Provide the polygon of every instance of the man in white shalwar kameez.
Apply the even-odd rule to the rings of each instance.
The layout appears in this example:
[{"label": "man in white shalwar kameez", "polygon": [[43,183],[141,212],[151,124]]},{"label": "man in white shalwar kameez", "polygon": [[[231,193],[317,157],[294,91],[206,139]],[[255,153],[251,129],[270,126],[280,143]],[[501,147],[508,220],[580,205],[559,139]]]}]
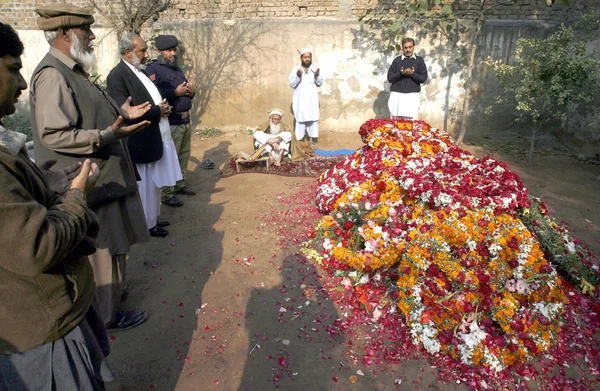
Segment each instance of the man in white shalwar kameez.
[{"label": "man in white shalwar kameez", "polygon": [[319,131],[318,124],[320,117],[319,97],[317,88],[323,84],[323,79],[320,73],[320,68],[315,68],[312,64],[312,48],[305,48],[300,50],[301,64],[293,69],[289,76],[289,86],[294,89],[292,106],[295,119],[295,134],[297,140],[302,140],[307,132],[310,138],[310,142],[315,145],[318,141]]},{"label": "man in white shalwar kameez", "polygon": [[276,166],[280,166],[280,163],[284,155],[291,157],[290,152],[290,145],[292,137],[292,134],[284,129],[281,123],[283,112],[279,109],[274,109],[269,112],[269,124],[264,131],[256,131],[253,135],[255,139],[255,147],[259,148],[266,144],[265,148],[261,155],[268,155],[272,163]]},{"label": "man in white shalwar kameez", "polygon": [[[158,160],[146,163],[136,163],[136,167],[141,179],[138,182],[138,188],[143,207],[147,225],[151,236],[164,237],[168,236],[168,231],[161,227],[169,224],[165,222],[158,222],[158,217],[160,213],[160,189],[164,186],[174,186],[177,181],[182,179],[181,171],[177,153],[171,134],[168,117],[171,112],[171,108],[161,95],[155,85],[143,71],[145,63],[149,56],[147,52],[147,43],[137,34],[129,33],[122,38],[119,44],[123,62],[129,70],[123,68],[122,64],[117,65],[107,79],[109,93],[121,94],[126,93],[133,96],[140,84],[133,84],[139,80],[152,99],[152,103],[160,108],[160,118],[158,124],[162,146],[162,157]],[[118,80],[130,78],[134,75],[137,80]],[[121,71],[114,72],[121,66]]]}]

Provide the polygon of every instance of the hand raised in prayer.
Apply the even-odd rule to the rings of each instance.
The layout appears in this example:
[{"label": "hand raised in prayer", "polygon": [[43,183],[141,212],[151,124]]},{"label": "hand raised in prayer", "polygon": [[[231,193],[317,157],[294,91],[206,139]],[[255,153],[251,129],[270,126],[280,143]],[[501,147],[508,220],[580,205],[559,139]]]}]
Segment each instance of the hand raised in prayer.
[{"label": "hand raised in prayer", "polygon": [[180,97],[188,94],[187,85],[189,84],[185,81],[184,81],[175,89],[175,93],[177,97]]},{"label": "hand raised in prayer", "polygon": [[135,106],[131,106],[131,102],[132,98],[128,97],[121,107],[124,117],[128,120],[133,120],[137,119],[141,117],[149,110],[150,110],[151,106],[150,102],[146,102],[142,104]]},{"label": "hand raised in prayer", "polygon": [[302,70],[299,68],[297,72],[298,73],[296,73],[299,78],[302,78],[302,74],[303,74]]},{"label": "hand raised in prayer", "polygon": [[124,120],[123,116],[119,116],[115,122],[111,125],[111,129],[116,138],[120,138],[132,135],[137,133],[151,123],[147,120],[131,125],[127,126],[123,126]]},{"label": "hand raised in prayer", "polygon": [[161,117],[168,116],[169,116],[172,110],[172,108],[164,98],[157,106],[160,108]]},{"label": "hand raised in prayer", "polygon": [[75,163],[61,169],[51,170],[51,167],[55,165],[57,161],[56,159],[51,159],[42,163],[39,167],[47,180],[50,190],[62,195],[69,190],[73,179],[79,174],[81,163]]},{"label": "hand raised in prayer", "polygon": [[195,94],[194,87],[192,83],[188,82],[186,86],[186,95],[191,97]]},{"label": "hand raised in prayer", "polygon": [[315,81],[319,76],[320,72],[320,68],[316,68],[318,69],[314,72]]},{"label": "hand raised in prayer", "polygon": [[91,161],[90,159],[86,159],[83,163],[78,163],[82,165],[80,171],[78,174],[73,180],[71,184],[70,189],[78,189],[88,194],[93,190],[94,186],[100,175],[100,171],[96,164]]}]

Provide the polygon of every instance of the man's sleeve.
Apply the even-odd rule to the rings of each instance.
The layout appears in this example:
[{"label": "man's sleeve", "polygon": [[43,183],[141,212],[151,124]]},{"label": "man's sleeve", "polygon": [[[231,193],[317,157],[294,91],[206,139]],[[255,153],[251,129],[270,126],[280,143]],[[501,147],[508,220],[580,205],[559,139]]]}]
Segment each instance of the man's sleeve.
[{"label": "man's sleeve", "polygon": [[32,98],[35,105],[35,112],[31,115],[35,115],[38,134],[43,145],[47,148],[54,151],[75,154],[91,154],[105,145],[115,141],[115,137],[110,127],[103,129],[76,129],[76,123],[79,115],[71,91],[62,75],[55,68],[46,68],[36,75],[32,83],[35,94]]},{"label": "man's sleeve", "polygon": [[411,77],[415,82],[419,83],[423,83],[427,80],[428,76],[427,69],[424,61],[422,57],[418,57],[417,64],[415,71],[411,76]]},{"label": "man's sleeve", "polygon": [[77,190],[68,190],[60,203],[56,197],[56,202],[47,208],[36,201],[22,185],[25,178],[17,169],[8,167],[4,164],[0,164],[0,213],[3,217],[3,224],[0,224],[0,236],[3,242],[4,255],[0,259],[0,267],[15,273],[32,277],[39,275],[63,259],[76,248],[85,237],[88,229],[95,227],[97,221],[95,215],[88,210],[86,198],[83,193]]},{"label": "man's sleeve", "polygon": [[169,84],[165,82],[161,76],[158,71],[158,67],[153,65],[154,63],[146,69],[146,73],[150,80],[155,84],[161,95],[164,99],[171,100],[177,98],[176,93],[176,89],[172,88]]},{"label": "man's sleeve", "polygon": [[[111,72],[107,78],[107,92],[115,101],[119,107],[123,105],[128,98],[132,96],[132,92],[128,90],[123,78],[115,72]],[[133,121],[127,121],[134,123],[140,122],[146,120],[156,123],[160,120],[160,109],[157,105],[153,105],[142,117]],[[131,105],[144,103],[142,102],[136,102]]]},{"label": "man's sleeve", "polygon": [[392,84],[400,80],[403,76],[399,68],[399,62],[397,57],[392,63],[389,69],[388,68],[387,78],[388,82],[392,83]]},{"label": "man's sleeve", "polygon": [[315,85],[318,87],[322,86],[322,85],[324,81],[324,80],[320,73],[319,74],[319,75],[315,81]]},{"label": "man's sleeve", "polygon": [[289,86],[294,89],[295,89],[301,81],[301,79],[302,78],[298,77],[297,72],[298,68],[294,68],[291,72],[288,78],[289,80]]}]

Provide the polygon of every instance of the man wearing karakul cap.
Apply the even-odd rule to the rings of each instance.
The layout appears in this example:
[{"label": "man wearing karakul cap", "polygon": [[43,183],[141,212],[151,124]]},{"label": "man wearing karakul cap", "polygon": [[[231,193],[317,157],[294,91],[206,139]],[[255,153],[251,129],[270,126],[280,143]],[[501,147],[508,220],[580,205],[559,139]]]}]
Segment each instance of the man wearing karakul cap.
[{"label": "man wearing karakul cap", "polygon": [[43,30],[50,47],[49,51],[34,71],[31,79],[30,98],[35,156],[41,161],[55,159],[58,169],[80,160],[84,157],[92,159],[100,168],[100,178],[88,198],[88,205],[99,217],[100,230],[96,244],[97,250],[90,258],[97,287],[96,292],[97,309],[105,325],[114,329],[126,329],[141,324],[147,317],[146,312],[136,310],[118,312],[124,287],[126,255],[132,245],[149,240],[143,210],[137,191],[136,174],[124,138],[143,129],[149,122],[143,121],[133,125],[124,126],[124,118],[134,120],[144,115],[151,108],[148,102],[138,106],[131,106],[129,99],[120,107],[87,78],[97,63],[91,44],[95,37],[89,26],[95,21],[90,10],[64,3],[58,3],[37,7],[38,27]]},{"label": "man wearing karakul cap", "polygon": [[[155,43],[158,54],[158,58],[146,68],[146,73],[156,86],[162,97],[166,99],[172,109],[171,113],[168,118],[172,137],[176,148],[183,179],[178,181],[175,186],[162,187],[160,199],[163,204],[173,207],[179,207],[184,204],[176,195],[192,195],[196,193],[187,187],[187,166],[191,151],[190,111],[193,98],[195,94],[193,85],[189,83],[183,72],[177,65],[178,54],[177,49],[179,42],[174,35],[163,35],[156,38]],[[213,168],[212,162],[208,161],[199,166],[203,168]]]},{"label": "man wearing karakul cap", "polygon": [[319,134],[319,130],[318,126],[320,117],[319,99],[317,87],[320,87],[323,83],[323,79],[320,75],[320,68],[315,69],[312,65],[312,48],[305,48],[300,51],[301,65],[293,69],[288,77],[290,87],[294,89],[292,106],[295,119],[295,132],[297,140],[302,140],[307,132],[310,140],[313,145],[317,143]]}]

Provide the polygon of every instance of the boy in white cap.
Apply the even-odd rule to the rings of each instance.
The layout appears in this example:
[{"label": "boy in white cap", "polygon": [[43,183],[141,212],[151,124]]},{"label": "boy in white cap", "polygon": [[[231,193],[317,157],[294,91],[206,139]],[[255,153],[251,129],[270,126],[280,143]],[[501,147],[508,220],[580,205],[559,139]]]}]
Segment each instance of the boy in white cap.
[{"label": "boy in white cap", "polygon": [[294,89],[292,106],[295,119],[295,134],[297,140],[302,140],[307,132],[313,145],[317,143],[319,134],[318,123],[320,118],[319,105],[319,99],[317,87],[320,87],[323,83],[323,79],[320,75],[320,69],[312,66],[312,48],[305,48],[300,51],[301,65],[294,68],[289,75],[289,86]]}]

